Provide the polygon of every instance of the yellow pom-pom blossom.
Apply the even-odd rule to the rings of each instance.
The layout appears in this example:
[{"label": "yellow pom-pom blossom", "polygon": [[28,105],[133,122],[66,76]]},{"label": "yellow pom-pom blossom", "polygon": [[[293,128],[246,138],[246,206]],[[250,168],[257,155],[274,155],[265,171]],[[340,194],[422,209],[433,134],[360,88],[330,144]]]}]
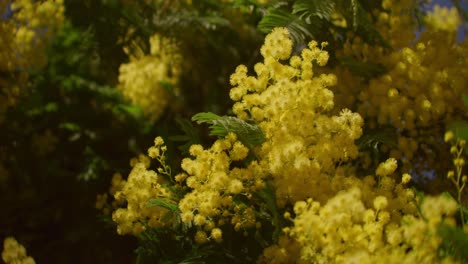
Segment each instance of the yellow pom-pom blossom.
[{"label": "yellow pom-pom blossom", "polygon": [[378,167],[376,171],[376,175],[381,176],[388,176],[392,174],[397,168],[397,163],[396,159],[392,158],[389,158],[388,160],[383,163],[381,163]]},{"label": "yellow pom-pom blossom", "polygon": [[[172,194],[169,190],[162,186],[164,180],[162,176],[154,171],[148,169],[150,165],[150,159],[144,155],[140,155],[139,159],[134,159],[130,162],[133,168],[128,177],[127,181],[122,181],[118,175],[112,179],[116,191],[114,196],[117,202],[126,201],[127,205],[126,207],[115,210],[112,215],[112,219],[117,225],[117,232],[120,234],[132,234],[137,235],[146,229],[146,225],[154,228],[167,226],[171,224],[173,219],[168,214],[172,213],[166,208],[158,206],[148,206],[149,199],[164,199],[169,203],[171,203]],[[156,145],[155,147],[163,148],[163,145]],[[164,168],[166,164],[161,164]]]},{"label": "yellow pom-pom blossom", "polygon": [[213,229],[214,225],[220,226],[224,223],[231,223],[237,231],[247,228],[255,227],[256,221],[253,208],[243,204],[233,204],[234,195],[243,195],[248,197],[264,185],[262,179],[264,174],[256,162],[252,162],[247,168],[231,168],[231,162],[237,160],[242,160],[248,155],[248,149],[242,143],[238,141],[235,134],[229,133],[225,139],[219,139],[208,150],[199,145],[192,145],[190,149],[190,153],[195,159],[187,158],[182,161],[182,169],[186,172],[176,177],[182,183],[184,183],[192,190],[180,200],[179,205],[182,221],[187,224],[192,223],[200,229],[211,230],[211,238],[218,242],[222,240],[222,234],[220,229]]},{"label": "yellow pom-pom blossom", "polygon": [[[261,50],[265,62],[256,64],[254,68],[257,77],[247,76],[247,68],[243,65],[238,66],[230,80],[233,87],[230,92],[230,97],[236,102],[232,109],[239,119],[253,118],[265,133],[266,141],[258,152],[261,164],[273,177],[277,191],[278,203],[283,204],[289,200],[293,202],[307,197],[316,186],[321,177],[325,177],[334,170],[336,162],[346,161],[357,156],[358,150],[353,141],[361,136],[362,117],[344,108],[338,116],[331,116],[326,113],[333,108],[333,93],[327,88],[336,84],[336,77],[332,74],[314,74],[315,67],[326,65],[328,58],[328,53],[322,49],[327,44],[323,42],[320,48],[316,41],[309,42],[308,48],[303,49],[300,56],[291,56],[292,48],[292,41],[286,28],[275,28],[266,38]],[[289,58],[289,63],[282,63]]]},{"label": "yellow pom-pom blossom", "polygon": [[28,256],[25,247],[17,242],[15,238],[11,237],[7,237],[4,241],[4,243],[2,255],[2,260],[7,264],[35,264],[35,262],[33,258]]},{"label": "yellow pom-pom blossom", "polygon": [[406,184],[410,182],[412,178],[410,174],[406,173],[404,175],[403,173],[402,180],[402,184]]},{"label": "yellow pom-pom blossom", "polygon": [[142,56],[136,56],[128,63],[120,65],[119,73],[119,88],[124,96],[132,103],[140,107],[150,120],[155,121],[160,117],[170,101],[170,94],[165,85],[170,84],[174,89],[174,93],[177,94],[178,90],[177,86],[179,77],[181,72],[181,62],[180,55],[174,41],[156,34],[150,38],[151,51],[150,55]]},{"label": "yellow pom-pom blossom", "polygon": [[294,210],[296,214],[293,226],[288,233],[301,244],[301,259],[295,263],[438,263],[443,260],[447,263],[454,263],[451,258],[439,259],[438,248],[443,242],[437,234],[438,225],[443,221],[448,224],[454,225],[453,215],[456,211],[457,205],[455,201],[442,196],[425,198],[421,206],[423,217],[418,217],[412,214],[405,215],[399,222],[392,221],[386,205],[387,200],[383,197],[378,197],[374,200],[375,210],[366,206],[362,200],[361,191],[355,187],[346,191],[340,192],[323,206],[311,199],[306,202],[297,202]]}]

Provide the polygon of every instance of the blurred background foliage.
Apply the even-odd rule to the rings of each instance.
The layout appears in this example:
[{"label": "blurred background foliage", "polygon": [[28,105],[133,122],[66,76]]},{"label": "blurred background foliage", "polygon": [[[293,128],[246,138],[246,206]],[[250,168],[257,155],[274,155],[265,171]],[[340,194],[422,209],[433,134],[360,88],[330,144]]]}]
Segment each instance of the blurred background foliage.
[{"label": "blurred background foliage", "polygon": [[[331,55],[330,67],[340,65],[366,80],[384,74],[387,70],[383,65],[350,57],[336,57],[334,51],[342,48],[352,31],[367,44],[393,49],[374,27],[372,11],[381,7],[381,1],[356,0],[352,1],[329,0],[319,1],[294,0],[284,1],[265,1],[243,0],[222,1],[210,0],[175,1],[171,0],[138,1],[118,0],[64,0],[65,20],[50,42],[45,51],[47,63],[39,67],[20,67],[0,72],[0,94],[6,97],[13,82],[26,88],[14,98],[15,103],[1,106],[0,141],[0,202],[3,206],[0,221],[0,238],[13,234],[28,245],[29,251],[38,263],[133,263],[136,257],[137,240],[129,236],[118,236],[109,217],[101,217],[94,207],[96,194],[107,190],[113,172],[129,174],[129,159],[145,151],[157,134],[168,140],[168,160],[173,170],[178,170],[183,155],[191,144],[211,141],[205,126],[194,126],[190,118],[200,112],[211,112],[223,115],[230,114],[229,77],[237,65],[244,64],[250,69],[260,58],[259,49],[265,34],[275,27],[284,26],[289,29],[297,52],[311,40],[328,41]],[[151,49],[150,37],[156,33],[171,39],[177,44],[182,59],[178,93],[171,93],[170,101],[161,118],[153,122],[147,119],[142,109],[126,100],[118,90],[120,65],[130,62],[135,53],[149,54]],[[231,259],[233,263],[250,263],[261,250],[249,244],[250,239],[239,236],[245,245],[231,245],[230,252],[225,248],[196,248],[191,244],[184,244],[183,238],[175,245],[162,245],[166,240],[143,239],[137,254],[141,263],[154,263],[155,252],[146,248],[165,247],[174,249],[167,259],[179,259],[181,251],[193,250],[185,255],[186,263],[198,263],[206,255],[212,258],[209,262]],[[391,126],[381,129],[369,129],[360,142],[362,148],[378,155],[378,146],[395,144],[396,131]],[[410,13],[415,24],[420,23],[424,1],[414,1],[414,8]],[[452,124],[460,137],[468,139],[466,120]],[[340,27],[334,21],[333,10],[339,10],[348,27]],[[11,19],[12,12],[7,6],[2,17],[2,24]],[[23,72],[27,72],[27,77],[19,77]],[[163,238],[174,234],[159,234]],[[466,11],[461,12],[466,22]]]}]

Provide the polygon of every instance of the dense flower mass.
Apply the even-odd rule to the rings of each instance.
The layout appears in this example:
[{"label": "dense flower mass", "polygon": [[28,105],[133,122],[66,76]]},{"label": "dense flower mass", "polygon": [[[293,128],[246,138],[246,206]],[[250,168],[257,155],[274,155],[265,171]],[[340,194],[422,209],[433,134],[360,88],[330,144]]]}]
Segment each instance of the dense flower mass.
[{"label": "dense flower mass", "polygon": [[[231,98],[236,102],[233,107],[233,111],[241,119],[253,118],[266,134],[266,141],[258,151],[261,166],[265,168],[273,177],[277,191],[278,203],[283,205],[288,202],[293,202],[309,197],[312,190],[325,178],[329,177],[335,169],[335,164],[339,162],[345,162],[357,156],[358,150],[354,142],[362,133],[361,127],[363,123],[362,118],[357,114],[345,109],[340,112],[338,116],[331,116],[327,113],[333,108],[333,93],[327,88],[336,84],[336,76],[332,74],[315,74],[315,68],[326,65],[328,58],[328,53],[323,50],[327,43],[323,43],[319,47],[317,42],[313,41],[297,55],[291,56],[292,48],[292,42],[286,28],[278,28],[266,37],[265,43],[260,50],[265,62],[255,64],[255,71],[258,77],[248,76],[246,66],[240,65],[231,77],[231,84],[235,86],[230,91]],[[289,60],[289,64],[282,64],[283,60]]]},{"label": "dense flower mass", "polygon": [[[438,249],[442,241],[437,235],[437,228],[440,223],[455,224],[453,217],[457,209],[457,204],[453,199],[445,197],[426,197],[421,206],[421,216],[407,214],[399,221],[392,221],[386,198],[381,196],[374,198],[374,207],[366,207],[362,201],[361,191],[355,188],[339,193],[324,205],[312,200],[296,204],[294,211],[296,215],[294,226],[289,233],[296,238],[301,245],[301,263],[397,263],[434,263],[441,261],[438,257]],[[446,258],[443,263],[456,263],[450,258]]]},{"label": "dense flower mass", "polygon": [[150,37],[150,54],[146,55],[138,53],[134,54],[129,54],[131,59],[129,63],[120,65],[119,88],[128,100],[142,109],[145,114],[150,120],[155,121],[159,118],[165,109],[169,102],[171,97],[170,89],[175,96],[178,92],[177,84],[180,73],[181,61],[174,40],[166,38],[157,34]]},{"label": "dense flower mass", "polygon": [[[468,11],[456,0],[450,0],[453,7],[442,7],[428,0],[343,1],[339,0],[223,0],[219,1],[119,0],[0,0],[0,202],[7,217],[0,217],[0,238],[5,239],[1,259],[7,264],[36,262],[27,255],[25,246],[33,246],[35,261],[82,263],[252,263],[265,264],[386,263],[391,264],[468,263],[468,227],[466,142],[468,138],[468,40],[459,37],[468,24]],[[71,256],[79,248],[88,253]],[[106,190],[94,199],[95,190]],[[24,246],[9,235],[15,234]],[[138,244],[136,251],[127,246]],[[143,145],[153,140],[152,146]]]},{"label": "dense flower mass", "polygon": [[[399,174],[398,165],[400,156],[396,155],[377,165],[374,174],[363,175],[352,163],[360,154],[355,142],[362,134],[363,120],[360,115],[349,110],[334,111],[334,93],[329,89],[338,83],[336,75],[321,73],[330,56],[324,49],[328,44],[313,41],[297,55],[292,55],[293,43],[286,28],[276,28],[266,38],[260,52],[265,61],[254,66],[256,77],[248,75],[248,68],[243,65],[238,66],[230,79],[232,86],[230,96],[235,102],[232,109],[238,118],[256,124],[263,130],[265,141],[260,145],[247,148],[233,132],[215,141],[211,147],[205,148],[200,145],[192,145],[189,152],[192,157],[183,159],[181,165],[183,172],[175,176],[176,187],[185,192],[178,203],[181,222],[196,229],[193,240],[200,244],[211,242],[223,243],[223,227],[230,223],[236,232],[262,228],[255,203],[260,200],[253,198],[272,181],[278,208],[293,208],[293,212],[286,212],[283,219],[290,222],[283,229],[276,244],[266,247],[257,263],[374,263],[379,260],[389,264],[397,261],[431,263],[439,261],[453,262],[450,257],[440,258],[437,252],[442,242],[436,230],[441,223],[455,227],[456,200],[443,196],[418,199],[413,189],[407,187],[413,177],[407,173]],[[131,204],[137,188],[129,187],[136,178],[147,179],[146,185],[159,186],[155,172],[147,171],[143,161],[135,166],[123,191],[127,199],[129,209],[119,209],[112,215],[119,225],[119,233],[131,233],[122,229],[121,214],[132,209],[131,215],[136,217],[129,223],[154,217],[161,218],[161,213]],[[138,205],[152,197],[171,197],[159,187],[157,192],[141,197],[144,185],[138,186]],[[395,116],[392,124],[412,130],[417,128]],[[369,86],[378,85],[383,89],[390,83],[370,80]],[[443,114],[436,111],[426,120],[420,117],[413,121],[419,123],[429,122],[433,114]],[[153,147],[148,152],[153,157],[160,155],[160,149]],[[380,111],[391,115],[384,118],[376,117],[382,124],[395,113]],[[411,48],[404,48],[402,54],[412,54]],[[445,141],[451,140],[454,136],[448,133]],[[256,158],[246,162],[249,154]],[[430,105],[421,99],[424,108]],[[154,142],[161,146],[162,138]],[[393,79],[390,75],[381,78]],[[380,93],[369,93],[376,97]],[[381,95],[387,100],[391,96]],[[392,89],[392,96],[398,96]],[[409,61],[417,61],[416,56]],[[401,77],[410,80],[415,78]]]}]

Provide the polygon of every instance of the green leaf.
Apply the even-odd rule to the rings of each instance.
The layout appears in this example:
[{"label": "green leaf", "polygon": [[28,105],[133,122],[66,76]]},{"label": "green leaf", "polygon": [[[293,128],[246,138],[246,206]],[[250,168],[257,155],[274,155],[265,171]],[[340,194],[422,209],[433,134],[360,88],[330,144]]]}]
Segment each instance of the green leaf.
[{"label": "green leaf", "polygon": [[460,139],[467,140],[468,140],[468,122],[463,120],[458,120],[452,122],[448,125],[447,130],[449,130],[453,132],[455,137]]},{"label": "green leaf", "polygon": [[67,123],[63,123],[59,125],[60,128],[74,132],[77,132],[81,130],[81,128],[78,124],[69,122],[65,122]]},{"label": "green leaf", "polygon": [[306,39],[310,39],[314,37],[320,27],[316,25],[320,25],[320,20],[318,17],[310,16],[307,22],[303,20],[299,17],[286,11],[280,9],[274,8],[269,8],[257,26],[260,31],[264,33],[269,33],[276,27],[286,27],[288,30],[291,37],[295,44],[299,44],[304,43]]},{"label": "green leaf", "polygon": [[310,18],[314,16],[328,21],[335,7],[335,3],[331,0],[299,0],[294,3],[292,14],[300,14],[300,18],[305,20],[306,22],[310,21]]},{"label": "green leaf", "polygon": [[378,44],[383,46],[387,48],[391,48],[389,45],[375,28],[372,22],[368,16],[369,12],[364,9],[359,0],[353,0],[349,1],[335,1],[336,6],[340,13],[344,16],[346,20],[348,25],[352,25],[353,31],[365,41],[371,44]]},{"label": "green leaf", "polygon": [[168,81],[162,80],[159,82],[162,88],[166,90],[169,94],[174,95],[174,88],[173,84]]},{"label": "green leaf", "polygon": [[280,234],[281,234],[283,225],[282,224],[282,217],[278,211],[278,209],[276,203],[276,194],[274,189],[269,182],[266,182],[265,187],[259,191],[256,195],[257,195],[262,199],[265,204],[266,208],[270,213],[272,217],[271,220],[274,227],[274,231],[272,235],[273,242],[274,241],[278,241]]},{"label": "green leaf", "polygon": [[157,206],[165,208],[171,211],[172,212],[178,212],[179,209],[178,208],[177,204],[171,203],[161,198],[152,198],[154,199],[150,199],[147,204],[148,207],[153,207]]},{"label": "green leaf", "polygon": [[250,148],[262,144],[265,140],[264,134],[261,129],[257,126],[246,122],[242,120],[235,117],[227,116],[219,116],[213,113],[209,112],[202,113],[198,113],[192,117],[192,121],[196,121],[198,124],[205,123],[210,124],[210,135],[213,136],[223,137],[231,132],[236,134],[239,140],[246,146]]},{"label": "green leaf", "polygon": [[142,109],[137,106],[132,105],[120,104],[115,107],[114,106],[114,111],[118,112],[123,113],[134,118],[135,119],[140,119],[142,118],[144,114]]},{"label": "green leaf", "polygon": [[468,260],[468,251],[465,249],[468,249],[468,234],[464,232],[462,228],[453,227],[445,224],[439,225],[438,234],[442,237],[444,241],[441,249],[443,255],[453,255],[460,259],[465,264]]},{"label": "green leaf", "polygon": [[178,126],[184,133],[185,134],[170,136],[168,139],[172,141],[185,142],[183,141],[187,142],[177,148],[182,151],[184,153],[188,153],[189,151],[190,146],[194,144],[198,144],[201,142],[200,137],[198,131],[192,124],[189,120],[178,117],[176,117],[175,122],[176,120]]},{"label": "green leaf", "polygon": [[468,107],[468,95],[464,94],[463,96],[462,94],[462,98],[465,106]]},{"label": "green leaf", "polygon": [[189,11],[184,11],[182,12],[175,12],[158,16],[154,19],[154,23],[159,27],[170,32],[176,31],[176,29],[182,32],[196,29],[209,30],[214,30],[218,28],[226,27],[230,26],[230,21],[222,17],[214,15],[202,15],[197,12]]},{"label": "green leaf", "polygon": [[78,174],[77,179],[79,180],[88,181],[97,179],[102,171],[103,170],[108,168],[108,165],[106,161],[96,154],[96,153],[91,147],[87,146],[85,149],[86,163],[81,173]]},{"label": "green leaf", "polygon": [[379,144],[384,144],[389,146],[396,147],[397,143],[397,134],[394,128],[389,127],[380,128],[366,131],[365,131],[364,135],[356,141],[357,144],[360,149],[369,149],[378,150]]},{"label": "green leaf", "polygon": [[39,107],[28,110],[26,114],[30,116],[35,116],[40,115],[45,113],[49,113],[56,112],[58,109],[58,104],[56,103],[50,102],[45,105],[39,106]]},{"label": "green leaf", "polygon": [[47,112],[54,112],[58,110],[58,107],[57,103],[47,103],[44,108],[44,111]]},{"label": "green leaf", "polygon": [[378,76],[381,75],[386,72],[386,68],[382,65],[377,63],[375,63],[368,61],[359,61],[349,56],[344,56],[339,58],[340,63],[342,66],[347,68],[351,72],[355,75],[363,77],[367,79],[370,79]]}]

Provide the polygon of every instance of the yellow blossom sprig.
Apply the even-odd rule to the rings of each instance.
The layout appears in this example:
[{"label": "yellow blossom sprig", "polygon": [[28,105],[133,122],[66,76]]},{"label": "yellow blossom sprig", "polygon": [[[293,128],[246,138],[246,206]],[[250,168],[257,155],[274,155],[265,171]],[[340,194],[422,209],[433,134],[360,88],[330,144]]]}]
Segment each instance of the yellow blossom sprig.
[{"label": "yellow blossom sprig", "polygon": [[[189,152],[193,158],[184,158],[180,167],[185,171],[175,177],[179,184],[188,186],[189,190],[180,201],[178,205],[181,213],[181,219],[184,224],[195,226],[198,230],[194,238],[197,243],[204,243],[211,240],[220,243],[222,239],[222,230],[218,228],[230,222],[236,231],[241,231],[254,227],[258,224],[256,220],[255,211],[250,205],[236,202],[236,196],[244,196],[250,200],[253,193],[262,188],[264,174],[256,161],[252,162],[245,168],[231,168],[231,162],[244,160],[247,156],[249,149],[239,141],[235,133],[229,133],[224,139],[218,139],[209,149],[205,149],[200,145],[192,145]],[[210,237],[206,233],[211,233]]]},{"label": "yellow blossom sprig", "polygon": [[121,91],[125,98],[142,109],[145,115],[152,121],[156,121],[160,118],[171,99],[171,95],[166,86],[168,85],[173,88],[174,95],[179,94],[178,84],[181,71],[181,60],[178,48],[174,43],[174,40],[155,34],[149,40],[151,46],[151,50],[150,54],[133,57],[130,58],[130,62],[121,65],[119,69],[119,84],[118,89]]},{"label": "yellow blossom sprig", "polygon": [[[140,154],[138,158],[131,159],[130,163],[133,168],[128,177],[127,181],[118,181],[118,189],[114,195],[115,201],[126,201],[126,207],[119,208],[113,212],[112,217],[113,221],[117,223],[117,232],[120,234],[131,234],[136,235],[140,234],[148,228],[155,228],[166,227],[176,221],[172,208],[176,207],[174,194],[171,189],[165,187],[166,178],[161,175],[170,176],[171,174],[170,168],[165,162],[165,152],[167,149],[162,138],[158,136],[154,141],[155,145],[148,149],[148,156]],[[158,172],[149,169],[151,158],[157,159],[161,166]]]},{"label": "yellow blossom sprig", "polygon": [[160,166],[157,170],[159,174],[165,175],[172,181],[173,181],[170,166],[166,164],[166,158],[165,154],[167,150],[167,146],[164,143],[164,141],[162,137],[156,137],[154,141],[154,146],[150,147],[148,150],[148,154],[151,158],[155,159],[159,162]]},{"label": "yellow blossom sprig", "polygon": [[[465,164],[465,161],[463,157],[463,153],[466,142],[465,140],[457,138],[454,145],[453,142],[449,152],[453,155],[453,163],[455,167],[455,171],[451,170],[447,173],[447,178],[452,181],[456,188],[457,192],[457,200],[460,207],[460,215],[463,226],[465,224],[464,213],[462,209],[462,194],[466,184],[467,180],[467,176],[463,174],[463,168]],[[454,138],[453,131],[446,131],[444,138],[445,142],[451,142]]]}]

